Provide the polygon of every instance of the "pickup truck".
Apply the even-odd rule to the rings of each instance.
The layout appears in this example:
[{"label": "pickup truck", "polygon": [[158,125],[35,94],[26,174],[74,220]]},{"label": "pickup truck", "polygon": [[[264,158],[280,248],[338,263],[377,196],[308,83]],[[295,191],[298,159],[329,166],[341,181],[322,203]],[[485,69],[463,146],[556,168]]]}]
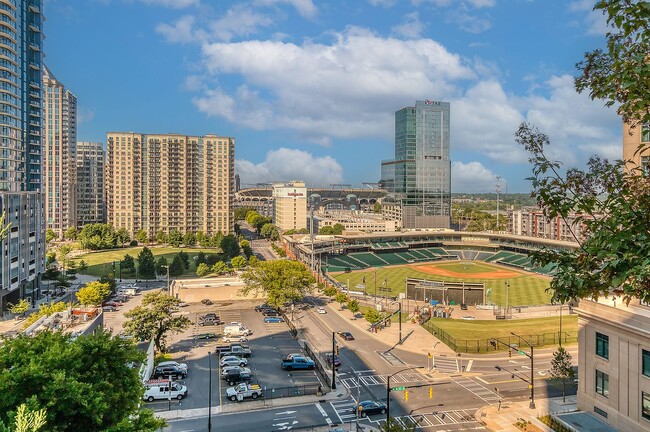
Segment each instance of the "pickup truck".
[{"label": "pickup truck", "polygon": [[219,353],[220,358],[225,356],[232,355],[240,357],[252,357],[252,350],[247,346],[235,344],[228,346],[217,346],[217,350]]},{"label": "pickup truck", "polygon": [[222,374],[222,379],[224,380],[231,386],[244,382],[248,382],[252,380],[252,376],[248,368],[248,372],[241,370],[242,371],[236,370],[232,370],[225,374]]},{"label": "pickup truck", "polygon": [[226,390],[226,394],[229,399],[233,401],[244,400],[242,399],[249,398],[256,399],[263,395],[263,391],[260,385],[256,384],[251,384],[241,383],[234,387],[231,387]]},{"label": "pickup truck", "polygon": [[316,363],[312,359],[308,357],[296,356],[292,356],[291,359],[286,359],[286,358],[281,361],[281,365],[282,369],[286,370],[303,369],[314,369]]}]

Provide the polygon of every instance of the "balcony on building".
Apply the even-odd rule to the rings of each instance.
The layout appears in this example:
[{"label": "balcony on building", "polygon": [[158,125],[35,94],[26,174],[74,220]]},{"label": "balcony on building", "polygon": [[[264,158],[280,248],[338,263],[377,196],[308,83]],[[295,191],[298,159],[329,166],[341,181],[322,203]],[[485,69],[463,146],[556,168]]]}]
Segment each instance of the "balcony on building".
[{"label": "balcony on building", "polygon": [[[37,81],[32,80],[29,84],[31,86],[29,87],[35,88],[39,90],[41,89],[40,83]],[[33,92],[30,92],[30,96],[32,93]],[[40,95],[39,96],[40,98]]]},{"label": "balcony on building", "polygon": [[[29,94],[32,97],[40,99],[41,98],[41,94],[40,91],[30,91]],[[39,87],[37,86],[36,86],[37,88]]]}]

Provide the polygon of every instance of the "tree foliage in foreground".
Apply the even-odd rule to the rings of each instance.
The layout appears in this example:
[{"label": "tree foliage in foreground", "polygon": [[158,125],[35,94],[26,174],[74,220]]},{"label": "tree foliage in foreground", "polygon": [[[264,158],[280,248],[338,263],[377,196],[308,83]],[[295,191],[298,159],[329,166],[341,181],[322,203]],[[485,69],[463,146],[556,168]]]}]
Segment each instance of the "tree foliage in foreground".
[{"label": "tree foliage in foreground", "polygon": [[0,432],[38,432],[46,425],[47,419],[46,409],[30,410],[24,402],[18,408],[15,416],[13,420],[13,428],[5,426],[4,422],[0,419]]},{"label": "tree foliage in foreground", "polygon": [[150,412],[141,411],[139,407],[144,390],[137,369],[124,366],[132,362],[141,362],[145,357],[130,341],[112,337],[106,332],[75,338],[62,333],[45,331],[31,337],[22,335],[11,339],[5,338],[0,345],[0,420],[8,421],[8,414],[25,402],[29,407],[33,404],[46,410],[47,430],[53,432],[82,431],[93,432],[105,431],[118,432],[155,431],[164,425],[164,421],[154,419]]},{"label": "tree foliage in foreground", "polygon": [[179,332],[185,330],[191,325],[191,321],[185,316],[172,315],[172,313],[178,306],[181,300],[162,292],[158,291],[144,295],[141,305],[125,313],[124,316],[128,319],[124,324],[124,328],[126,333],[131,335],[138,340],[148,340],[153,338],[157,351],[165,351],[166,348],[165,341],[166,336],[171,332]]},{"label": "tree foliage in foreground", "polygon": [[260,261],[255,267],[250,267],[243,273],[242,278],[246,282],[246,286],[240,290],[245,296],[252,292],[256,295],[263,294],[267,296],[267,303],[278,308],[287,302],[293,302],[300,301],[311,289],[314,279],[305,266],[296,261],[284,260],[277,260],[275,261]]},{"label": "tree foliage in foreground", "polygon": [[[541,266],[553,263],[558,267],[549,288],[553,291],[553,300],[562,303],[580,298],[595,298],[612,294],[619,295],[628,303],[634,297],[650,302],[650,183],[648,172],[640,169],[627,161],[610,162],[598,157],[590,157],[585,170],[572,168],[563,172],[560,162],[548,159],[546,149],[550,143],[547,136],[528,124],[522,124],[516,134],[517,142],[531,154],[533,195],[547,217],[567,219],[569,214],[574,212],[580,215],[575,223],[585,225],[585,236],[574,236],[579,245],[574,251],[543,250],[532,254],[534,263]],[[650,3],[630,0],[602,0],[597,2],[594,9],[606,15],[610,30],[606,35],[606,49],[586,53],[584,61],[576,65],[581,73],[574,82],[579,92],[588,91],[591,99],[602,99],[607,106],[618,105],[618,112],[627,123],[639,127],[650,122],[650,94],[647,89],[650,78],[650,63],[647,56],[650,51],[650,33],[647,28],[650,20]]]}]

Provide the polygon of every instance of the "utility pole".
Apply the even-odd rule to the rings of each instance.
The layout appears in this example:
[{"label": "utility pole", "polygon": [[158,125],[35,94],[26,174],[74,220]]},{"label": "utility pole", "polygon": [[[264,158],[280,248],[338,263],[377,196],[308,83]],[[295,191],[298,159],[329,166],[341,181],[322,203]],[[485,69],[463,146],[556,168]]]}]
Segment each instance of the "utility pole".
[{"label": "utility pole", "polygon": [[500,233],[499,224],[499,203],[500,205],[499,195],[501,191],[501,182],[500,184],[501,176],[499,175],[496,176],[497,181],[496,186],[497,208],[496,221],[496,231]]},{"label": "utility pole", "polygon": [[523,351],[519,350],[518,349],[518,353],[528,356],[530,359],[530,379],[531,401],[529,406],[531,409],[535,409],[534,390],[534,348],[532,344],[522,337],[518,335],[511,331],[511,334],[518,337],[522,341],[526,343],[529,347],[531,351],[529,355]]},{"label": "utility pole", "polygon": [[331,389],[334,390],[336,389],[336,381],[335,383],[336,375],[335,363],[336,347],[335,333],[333,330],[332,335],[332,380]]},{"label": "utility pole", "polygon": [[209,395],[208,399],[209,403],[208,418],[208,432],[211,432],[211,418],[212,396],[212,377],[211,356],[211,352],[208,352],[209,366]]},{"label": "utility pole", "polygon": [[399,306],[398,314],[399,326],[399,343],[401,346],[402,342],[402,304],[400,301]]}]

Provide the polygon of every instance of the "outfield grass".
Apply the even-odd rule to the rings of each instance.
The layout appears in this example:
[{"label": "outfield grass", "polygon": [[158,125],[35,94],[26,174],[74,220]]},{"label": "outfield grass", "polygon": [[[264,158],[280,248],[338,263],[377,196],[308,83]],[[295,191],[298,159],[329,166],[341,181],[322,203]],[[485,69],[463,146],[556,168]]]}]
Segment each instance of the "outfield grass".
[{"label": "outfield grass", "polygon": [[[364,276],[367,293],[374,294],[376,285],[377,294],[382,295],[381,286],[386,279],[386,286],[391,289],[390,296],[396,296],[405,290],[405,281],[407,277],[442,281],[446,280],[453,281],[481,282],[485,283],[486,289],[491,288],[490,302],[502,306],[506,306],[506,282],[509,283],[508,296],[508,305],[540,305],[550,303],[551,294],[545,290],[549,287],[550,278],[523,272],[516,269],[507,268],[508,271],[516,272],[520,275],[507,279],[491,279],[452,277],[439,276],[419,271],[409,266],[397,266],[395,267],[383,267],[346,273],[330,273],[336,280],[349,286],[351,290],[355,290],[356,285],[362,283]],[[500,270],[504,270],[503,266],[494,266],[488,263],[480,262],[474,262],[470,265],[459,263],[421,263],[417,265],[439,265],[459,273],[476,273]],[[376,283],[373,275],[376,274]]]},{"label": "outfield grass", "polygon": [[[87,263],[88,267],[85,271],[79,271],[80,274],[85,274],[100,277],[112,272],[112,263],[122,260],[126,254],[131,255],[137,263],[137,256],[143,248],[138,246],[104,251],[91,252],[78,256],[73,259],[77,265],[82,259]],[[195,275],[194,261],[192,258],[200,252],[207,254],[212,254],[221,253],[220,248],[190,248],[152,247],[150,248],[156,260],[163,255],[170,264],[174,257],[182,250],[187,253],[190,258],[190,268],[183,274],[186,276],[191,276]],[[135,278],[135,273],[122,272],[121,278]]]}]

